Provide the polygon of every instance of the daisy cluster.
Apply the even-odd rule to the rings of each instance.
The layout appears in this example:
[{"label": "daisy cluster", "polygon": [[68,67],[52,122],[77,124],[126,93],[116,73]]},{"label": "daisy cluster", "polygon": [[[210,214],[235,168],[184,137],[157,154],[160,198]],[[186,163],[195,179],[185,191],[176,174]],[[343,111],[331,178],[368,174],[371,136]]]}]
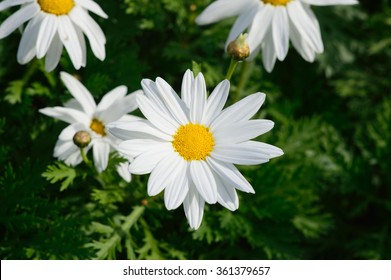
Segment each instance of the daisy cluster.
[{"label": "daisy cluster", "polygon": [[[253,119],[265,100],[265,93],[255,93],[230,106],[224,108],[229,98],[230,82],[223,79],[208,96],[204,77],[202,72],[195,76],[189,69],[184,75],[180,95],[160,77],[154,81],[147,79],[141,81],[142,90],[129,94],[126,86],[118,86],[104,96],[98,104],[84,85],[71,75],[61,71],[61,79],[73,97],[61,107],[49,107],[39,110],[43,114],[68,123],[59,136],[54,149],[54,156],[69,165],[75,166],[88,159],[85,155],[92,149],[94,166],[98,173],[105,171],[109,164],[109,153],[115,151],[122,155],[127,162],[117,166],[118,174],[129,183],[132,173],[140,175],[149,174],[147,189],[149,195],[154,196],[164,191],[164,204],[169,211],[182,205],[190,227],[196,229],[200,226],[203,216],[205,203],[212,204],[218,203],[232,212],[240,207],[237,190],[253,194],[255,190],[235,165],[255,165],[264,163],[283,154],[282,150],[272,145],[252,140],[274,128],[271,120]],[[324,51],[318,22],[309,5],[356,4],[355,0],[218,0],[212,3],[196,19],[197,24],[209,24],[229,17],[238,16],[229,34],[226,45],[230,53],[235,46],[241,46],[239,60],[246,58],[252,60],[261,50],[265,69],[271,72],[277,59],[284,60],[287,54],[290,42],[306,61],[313,61],[317,53]],[[106,38],[102,30],[88,12],[93,13],[103,18],[109,17],[94,0],[5,0],[0,3],[0,11],[16,6],[22,6],[0,25],[0,40],[20,28],[22,35],[17,54],[19,64],[26,64],[34,58],[45,58],[45,69],[50,72],[56,68],[65,48],[76,70],[86,66],[87,49],[86,38],[95,56],[103,61],[106,55],[105,47]],[[128,115],[138,108],[146,118]],[[228,44],[239,37],[239,44]],[[240,35],[247,30],[248,36]]]}]

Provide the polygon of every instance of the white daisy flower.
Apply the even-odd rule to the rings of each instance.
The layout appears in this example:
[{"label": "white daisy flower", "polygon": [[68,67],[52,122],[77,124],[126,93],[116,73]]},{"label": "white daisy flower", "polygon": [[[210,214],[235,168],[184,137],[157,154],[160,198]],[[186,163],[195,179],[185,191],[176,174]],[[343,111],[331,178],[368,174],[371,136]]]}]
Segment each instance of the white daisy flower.
[{"label": "white daisy flower", "polygon": [[145,78],[142,83],[145,94],[137,96],[139,108],[148,120],[130,123],[111,123],[108,131],[125,141],[119,145],[119,152],[126,156],[135,157],[128,170],[134,174],[151,174],[148,181],[148,194],[153,197],[165,189],[164,196],[165,205],[168,210],[175,209],[183,203],[184,211],[191,228],[198,229],[202,220],[205,202],[212,204],[217,202],[232,211],[236,210],[240,204],[235,189],[254,194],[254,190],[233,164],[250,165],[265,163],[271,158],[282,155],[282,150],[271,145],[250,140],[272,129],[274,122],[267,120],[250,120],[261,106],[265,99],[265,94],[257,93],[249,96],[222,111],[227,99],[230,85],[228,79],[221,82],[207,99],[205,80],[201,73],[195,78],[189,69],[184,76],[182,86],[182,98],[180,99],[174,90],[160,77],[154,82]]},{"label": "white daisy flower", "polygon": [[[79,164],[82,160],[80,149],[74,144],[73,138],[77,131],[85,131],[89,133],[91,137],[91,142],[85,149],[86,153],[91,147],[93,150],[93,158],[96,169],[101,172],[107,168],[110,150],[116,150],[120,140],[113,136],[107,133],[106,126],[109,123],[115,121],[123,121],[131,123],[140,120],[140,118],[126,114],[137,108],[136,96],[143,93],[140,90],[128,95],[126,86],[120,86],[107,93],[97,106],[89,91],[74,77],[62,71],[60,77],[74,98],[67,102],[64,107],[50,107],[38,110],[43,114],[69,123],[69,126],[62,130],[54,149],[54,156],[69,165],[73,166]],[[122,175],[123,165],[119,166],[119,174]],[[122,176],[127,182],[131,178],[127,176]]]},{"label": "white daisy flower", "polygon": [[25,64],[31,61],[35,56],[40,59],[46,56],[45,67],[47,71],[51,71],[58,65],[64,45],[73,64],[76,69],[86,66],[86,45],[84,33],[88,39],[93,52],[97,58],[103,61],[106,55],[105,50],[106,39],[104,34],[100,27],[88,13],[90,11],[104,18],[109,18],[98,4],[91,0],[5,0],[0,3],[0,12],[13,6],[23,5],[20,9],[5,20],[0,27],[0,39],[5,38],[15,30],[26,22],[29,21],[23,32],[17,55],[17,59],[20,64]]},{"label": "white daisy flower", "polygon": [[295,48],[306,61],[313,62],[316,54],[322,53],[324,49],[318,20],[312,11],[309,5],[316,5],[320,6],[329,5],[343,5],[358,4],[357,0],[243,0],[239,1],[235,0],[217,0],[208,6],[196,19],[197,24],[201,25],[213,23],[225,18],[236,16],[238,17],[231,30],[227,40],[226,46],[247,29],[248,37],[247,38],[251,53],[249,60],[253,59],[259,52],[262,48],[263,62],[266,71],[271,72],[274,67],[277,57],[280,61],[284,60],[288,52],[289,44],[290,40]]}]

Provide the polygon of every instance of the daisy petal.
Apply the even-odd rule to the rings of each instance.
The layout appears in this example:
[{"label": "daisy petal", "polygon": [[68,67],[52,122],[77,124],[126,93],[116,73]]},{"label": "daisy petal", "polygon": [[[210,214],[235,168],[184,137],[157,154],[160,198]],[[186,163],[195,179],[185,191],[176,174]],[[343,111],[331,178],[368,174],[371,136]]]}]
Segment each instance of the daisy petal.
[{"label": "daisy petal", "polygon": [[97,3],[91,0],[75,0],[75,2],[84,8],[96,14],[103,18],[107,19],[108,17],[108,16]]},{"label": "daisy petal", "polygon": [[56,33],[53,39],[46,55],[45,62],[45,69],[49,72],[50,72],[55,69],[58,64],[60,60],[63,49],[63,45],[57,33]]},{"label": "daisy petal", "polygon": [[180,165],[185,163],[177,154],[171,153],[157,164],[155,168],[152,171],[148,181],[148,196],[154,196],[160,193],[170,182],[177,172],[181,169]]},{"label": "daisy petal", "polygon": [[252,187],[249,183],[233,164],[222,162],[214,159],[208,156],[207,161],[208,163],[219,176],[219,178],[223,180],[226,184],[232,186],[237,189],[244,192],[249,193],[255,193],[254,189]]},{"label": "daisy petal", "polygon": [[93,153],[94,163],[96,168],[99,173],[103,171],[107,168],[109,155],[110,151],[110,146],[109,144],[102,141],[96,141],[93,145]]},{"label": "daisy petal", "polygon": [[347,5],[358,4],[358,1],[354,0],[299,0],[302,2],[312,5],[322,6],[329,5]]},{"label": "daisy petal", "polygon": [[277,57],[274,46],[272,33],[270,29],[269,31],[265,37],[265,42],[262,49],[263,64],[267,72],[269,72],[269,73],[273,70]]},{"label": "daisy petal", "polygon": [[198,229],[201,223],[203,217],[204,209],[205,202],[202,197],[198,192],[195,186],[191,185],[190,185],[188,193],[183,203],[184,211],[187,219],[191,228],[196,230],[197,229]]},{"label": "daisy petal", "polygon": [[69,74],[65,72],[61,72],[60,74],[62,80],[72,95],[80,104],[83,108],[84,112],[91,117],[94,113],[96,109],[96,104],[91,94],[84,86],[84,85],[75,78]]},{"label": "daisy petal", "polygon": [[6,19],[0,26],[0,39],[2,39],[6,37],[25,22],[29,20],[35,16],[39,11],[39,6],[35,3],[31,3],[33,4],[27,4],[29,5],[23,7],[13,14]]},{"label": "daisy petal", "polygon": [[233,144],[226,144],[215,147],[211,155],[214,158],[225,162],[242,165],[254,165],[264,163],[269,161],[270,156],[257,146],[248,144],[252,141],[248,141],[243,143]]},{"label": "daisy petal", "polygon": [[227,49],[229,43],[233,41],[250,26],[255,16],[258,11],[258,3],[256,3],[256,6],[243,13],[238,17],[230,31],[228,38],[226,42],[225,49]]},{"label": "daisy petal", "polygon": [[232,211],[234,211],[238,209],[239,205],[239,201],[238,196],[235,190],[232,186],[226,185],[224,183],[218,176],[215,176],[217,185],[217,199],[218,203],[222,205],[224,207]]},{"label": "daisy petal", "polygon": [[120,139],[126,140],[129,139],[144,139],[144,138],[148,139],[161,140],[172,141],[172,136],[164,133],[153,126],[151,124],[149,121],[143,120],[145,121],[139,121],[130,123],[116,122],[111,123],[106,125],[106,127],[111,134]]},{"label": "daisy petal", "polygon": [[265,133],[271,130],[274,126],[274,122],[267,120],[256,119],[258,120],[251,120],[243,122],[235,123],[231,125],[227,125],[218,129],[217,131],[213,133],[216,145],[221,144],[239,143],[245,141],[247,141]]},{"label": "daisy petal", "polygon": [[[129,167],[130,173],[141,175],[151,173],[152,170],[158,165],[160,161],[164,159],[169,155],[172,150],[169,145],[160,144],[153,147],[137,156],[132,162]],[[120,152],[123,153],[124,147],[122,144],[119,149]],[[127,156],[130,153],[126,153]]]},{"label": "daisy petal", "polygon": [[103,61],[106,56],[105,46],[106,40],[105,36],[102,30],[96,22],[90,17],[88,13],[81,8],[76,6],[69,14],[71,19],[86,35],[90,43],[91,48],[95,56],[99,59]]},{"label": "daisy petal", "polygon": [[169,116],[162,111],[150,100],[146,97],[142,95],[137,95],[137,102],[141,111],[146,118],[157,128],[162,130],[170,134],[170,135],[174,135],[179,125],[171,116]]},{"label": "daisy petal", "polygon": [[183,125],[189,122],[188,117],[187,119],[188,111],[189,111],[184,102],[179,98],[177,94],[167,82],[160,78],[156,78],[156,85],[160,93],[161,93],[161,97],[167,107],[173,116],[177,121],[179,123]]},{"label": "daisy petal", "polygon": [[82,67],[84,67],[86,66],[87,54],[86,44],[83,32],[82,31],[78,26],[74,26],[79,40],[82,53]]},{"label": "daisy petal", "polygon": [[90,120],[89,116],[88,116],[83,112],[70,108],[58,107],[54,107],[52,108],[48,107],[46,108],[40,109],[39,112],[46,115],[60,120],[69,123],[81,123],[85,125],[89,126]]},{"label": "daisy petal", "polygon": [[308,14],[304,9],[302,4],[297,1],[291,1],[287,6],[289,17],[291,21],[303,38],[305,40],[310,44],[315,51],[319,53],[323,51],[323,45],[319,30],[317,28]]},{"label": "daisy petal", "polygon": [[191,70],[187,70],[184,75],[182,82],[181,93],[181,97],[183,101],[187,106],[189,109],[190,107],[190,106],[192,98],[192,90],[194,82],[194,75],[192,71]]},{"label": "daisy petal", "polygon": [[188,170],[188,164],[184,164],[179,166],[180,169],[177,174],[177,177],[172,179],[171,183],[166,188],[164,192],[164,199],[165,205],[168,210],[172,210],[178,208],[183,202],[187,195],[189,191]]},{"label": "daisy petal", "polygon": [[128,169],[129,165],[129,163],[125,162],[118,164],[116,168],[118,174],[128,183],[132,182],[131,181],[131,174]]},{"label": "daisy petal", "polygon": [[80,41],[73,24],[68,16],[58,16],[58,33],[62,42],[64,45],[74,66],[78,70],[82,66],[83,56]]},{"label": "daisy petal", "polygon": [[125,86],[118,86],[109,92],[104,95],[100,102],[97,106],[97,111],[102,111],[106,110],[115,102],[122,99],[127,94],[128,90],[129,89]]},{"label": "daisy petal", "polygon": [[0,11],[2,11],[9,8],[14,6],[21,5],[31,2],[36,1],[34,0],[5,0],[0,3]]},{"label": "daisy petal", "polygon": [[27,25],[26,28],[23,33],[19,46],[17,54],[17,59],[18,63],[23,64],[25,64],[32,60],[36,54],[36,42],[41,23],[43,19],[43,17],[40,13],[32,19]]},{"label": "daisy petal", "polygon": [[276,7],[272,25],[272,34],[275,50],[277,57],[280,61],[284,60],[288,52],[289,46],[289,21],[286,9],[285,7]]},{"label": "daisy petal", "polygon": [[206,95],[206,86],[204,77],[202,73],[199,73],[195,79],[195,82],[193,83],[192,92],[192,100],[190,108],[190,119],[192,123],[201,123],[204,112],[206,101],[207,96]]},{"label": "daisy petal", "polygon": [[209,167],[206,162],[202,161],[192,161],[190,164],[190,173],[193,181],[198,191],[207,203],[213,204],[217,202],[217,188],[215,179]]},{"label": "daisy petal", "polygon": [[59,139],[63,141],[73,141],[73,138],[76,133],[77,132],[81,130],[86,130],[86,128],[83,124],[79,123],[74,123],[64,128],[66,129],[63,129],[59,136]]},{"label": "daisy petal", "polygon": [[218,84],[209,97],[207,101],[204,114],[201,123],[207,126],[209,126],[213,121],[220,113],[224,106],[227,100],[229,92],[230,87],[230,83],[228,80],[224,80]]},{"label": "daisy petal", "polygon": [[162,111],[169,115],[172,115],[164,104],[163,100],[160,97],[159,90],[155,82],[149,79],[143,79],[141,82],[142,87],[146,96]]},{"label": "daisy petal", "polygon": [[274,14],[275,8],[271,5],[263,5],[262,7],[255,16],[254,18],[251,26],[248,33],[247,41],[249,45],[250,49],[250,51],[257,49],[260,45],[264,38],[267,32],[270,28],[270,25]]},{"label": "daisy petal", "polygon": [[244,98],[238,102],[223,110],[219,116],[212,122],[211,127],[212,131],[220,126],[224,126],[224,124],[229,123],[233,123],[250,119],[259,109],[262,105],[265,100],[266,95],[263,93],[255,93]]},{"label": "daisy petal", "polygon": [[36,54],[38,59],[43,58],[46,54],[53,39],[58,29],[58,21],[57,16],[56,16],[52,14],[47,14],[42,21],[38,35],[36,49],[37,47],[37,54]]},{"label": "daisy petal", "polygon": [[136,157],[140,155],[141,154],[153,149],[154,150],[163,150],[168,148],[173,145],[170,145],[172,144],[166,142],[162,142],[150,139],[131,139],[133,140],[129,140],[121,142],[118,147],[118,151],[127,156],[128,157]]},{"label": "daisy petal", "polygon": [[137,95],[142,94],[141,90],[128,95],[112,104],[105,110],[97,113],[97,117],[106,123],[109,123],[115,121],[119,119],[126,114],[130,112],[135,110],[137,107],[137,103],[136,99]]},{"label": "daisy petal", "polygon": [[235,0],[220,0],[214,2],[207,7],[196,19],[196,23],[199,25],[203,25],[213,23],[225,18],[235,16],[241,13],[248,8],[251,3],[255,1],[251,0],[243,0],[239,1]]}]

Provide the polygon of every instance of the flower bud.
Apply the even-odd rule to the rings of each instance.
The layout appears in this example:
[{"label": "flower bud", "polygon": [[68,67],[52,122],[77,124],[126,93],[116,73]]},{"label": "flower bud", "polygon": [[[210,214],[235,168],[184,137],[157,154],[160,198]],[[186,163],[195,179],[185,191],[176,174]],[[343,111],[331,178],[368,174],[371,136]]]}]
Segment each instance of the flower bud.
[{"label": "flower bud", "polygon": [[250,53],[250,49],[248,44],[246,40],[247,36],[247,34],[241,34],[237,39],[229,43],[227,50],[228,54],[230,54],[233,59],[237,61],[242,61],[249,57]]},{"label": "flower bud", "polygon": [[91,138],[90,134],[86,131],[79,131],[74,135],[73,140],[74,144],[80,148],[83,148],[87,146],[91,142]]}]

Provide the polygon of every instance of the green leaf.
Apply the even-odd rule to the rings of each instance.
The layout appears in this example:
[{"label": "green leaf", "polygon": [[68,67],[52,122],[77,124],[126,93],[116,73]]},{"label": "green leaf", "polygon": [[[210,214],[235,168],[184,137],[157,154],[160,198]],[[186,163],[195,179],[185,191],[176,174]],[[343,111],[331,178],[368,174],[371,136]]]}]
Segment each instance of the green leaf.
[{"label": "green leaf", "polygon": [[21,97],[23,90],[23,88],[25,84],[24,80],[16,80],[11,82],[10,82],[8,87],[7,87],[5,91],[7,94],[4,98],[4,100],[11,104],[21,103]]},{"label": "green leaf", "polygon": [[56,165],[50,165],[47,167],[47,171],[41,175],[53,184],[59,181],[62,181],[60,189],[60,191],[63,191],[67,189],[73,182],[76,177],[76,170],[72,167],[66,165],[58,161]]}]

